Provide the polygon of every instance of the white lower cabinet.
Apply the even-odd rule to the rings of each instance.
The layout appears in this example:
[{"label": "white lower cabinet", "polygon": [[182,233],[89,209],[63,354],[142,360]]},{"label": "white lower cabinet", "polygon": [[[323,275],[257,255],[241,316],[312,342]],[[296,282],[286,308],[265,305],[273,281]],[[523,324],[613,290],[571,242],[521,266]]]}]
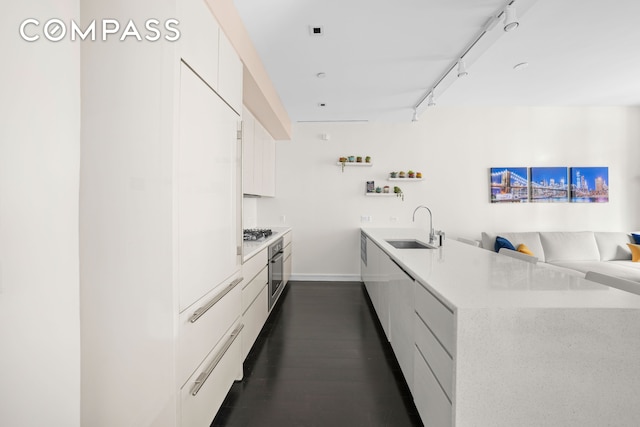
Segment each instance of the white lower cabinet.
[{"label": "white lower cabinet", "polygon": [[414,350],[414,384],[412,393],[414,401],[425,427],[445,427],[452,426],[452,405],[446,396],[429,366],[416,347]]},{"label": "white lower cabinet", "polygon": [[261,251],[244,262],[242,269],[244,278],[242,285],[242,318],[244,326],[242,342],[242,360],[245,359],[258,336],[268,316],[268,251],[266,248]]},{"label": "white lower cabinet", "polygon": [[389,305],[389,278],[393,274],[395,266],[387,254],[374,243],[370,239],[366,239],[366,255],[367,261],[362,272],[363,279],[368,293],[384,332],[388,340],[390,340]]},{"label": "white lower cabinet", "polygon": [[264,285],[259,294],[254,300],[247,310],[243,314],[243,322],[245,326],[243,330],[242,341],[242,360],[245,360],[265,323],[269,313],[268,310],[268,303],[267,286]]},{"label": "white lower cabinet", "polygon": [[241,335],[243,327],[242,323],[238,322],[227,333],[224,339],[213,349],[202,363],[180,390],[181,413],[180,411],[181,425],[186,427],[197,426],[206,426],[210,425],[234,381],[242,379],[243,372],[241,359],[242,345]]},{"label": "white lower cabinet", "polygon": [[413,279],[410,274],[367,236],[363,234],[361,242],[361,276],[380,322],[390,343],[412,395],[424,425],[428,427],[449,427],[453,425],[455,342],[455,318],[453,310],[443,303],[422,283]]},{"label": "white lower cabinet", "polygon": [[392,261],[392,273],[389,277],[389,309],[391,345],[397,360],[403,373],[410,390],[413,390],[414,350],[414,291],[415,283],[414,279],[399,266]]},{"label": "white lower cabinet", "polygon": [[290,279],[292,272],[292,232],[290,231],[285,234],[283,238],[284,252],[283,259],[284,257],[283,274],[283,286],[287,286],[286,285]]},{"label": "white lower cabinet", "polygon": [[454,397],[453,380],[455,349],[455,324],[454,313],[446,306],[421,283],[416,281],[415,290],[415,305],[414,328],[415,345],[414,356],[414,382],[413,393],[414,401],[423,421],[426,426],[453,426],[452,404]]},{"label": "white lower cabinet", "polygon": [[211,350],[215,346],[221,341],[230,328],[238,319],[241,312],[241,289],[238,278],[226,285],[215,289],[187,310],[180,314],[178,336],[178,351],[177,376],[178,384],[182,385],[198,366]]}]

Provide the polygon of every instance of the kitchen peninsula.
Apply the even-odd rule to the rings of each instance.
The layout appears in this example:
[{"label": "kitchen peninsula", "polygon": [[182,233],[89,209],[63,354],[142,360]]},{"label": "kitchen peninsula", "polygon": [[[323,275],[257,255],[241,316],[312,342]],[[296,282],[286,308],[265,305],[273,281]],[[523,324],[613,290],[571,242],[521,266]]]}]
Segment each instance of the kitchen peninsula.
[{"label": "kitchen peninsula", "polygon": [[425,425],[486,426],[565,426],[636,425],[640,412],[637,397],[640,393],[640,296],[450,240],[438,249],[395,249],[387,240],[413,240],[428,242],[428,234],[425,230],[363,228],[361,236],[362,278],[384,330],[393,348]]}]

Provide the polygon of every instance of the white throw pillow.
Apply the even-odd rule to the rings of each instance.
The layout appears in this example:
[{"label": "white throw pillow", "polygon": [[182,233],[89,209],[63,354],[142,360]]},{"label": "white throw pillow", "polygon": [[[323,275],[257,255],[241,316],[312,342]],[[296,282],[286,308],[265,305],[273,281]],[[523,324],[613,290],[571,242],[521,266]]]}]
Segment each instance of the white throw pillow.
[{"label": "white throw pillow", "polygon": [[628,233],[620,232],[595,232],[595,237],[600,254],[601,261],[622,260],[631,260],[631,253],[626,243],[634,243],[632,238]]}]

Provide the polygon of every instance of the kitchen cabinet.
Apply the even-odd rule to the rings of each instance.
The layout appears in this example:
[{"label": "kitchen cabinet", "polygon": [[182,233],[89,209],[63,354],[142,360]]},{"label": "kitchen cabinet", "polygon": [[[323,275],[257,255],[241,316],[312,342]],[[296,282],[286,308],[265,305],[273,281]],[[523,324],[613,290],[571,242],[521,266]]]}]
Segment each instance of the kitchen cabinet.
[{"label": "kitchen cabinet", "polygon": [[454,326],[454,315],[452,311],[435,297],[424,285],[417,283],[415,287],[415,313],[414,317],[415,333],[414,368],[414,382],[413,393],[416,406],[426,426],[453,426],[453,414],[452,410],[453,392]]},{"label": "kitchen cabinet", "polygon": [[180,294],[180,311],[184,310],[212,288],[238,272],[239,268],[236,193],[239,189],[236,182],[237,154],[236,132],[238,125],[238,115],[231,110],[218,95],[189,68],[183,65],[180,74],[179,134],[177,170],[178,196],[178,276]]},{"label": "kitchen cabinet", "polygon": [[262,174],[262,191],[261,195],[267,197],[275,197],[275,179],[276,157],[276,145],[275,141],[264,128],[260,125],[262,137],[262,157],[263,161]]},{"label": "kitchen cabinet", "polygon": [[252,114],[243,105],[242,116],[242,185],[244,194],[255,194],[259,193],[257,186],[261,183],[254,181],[256,163],[259,163],[261,168],[262,154],[256,152],[255,143],[255,125],[256,121]]},{"label": "kitchen cabinet", "polygon": [[275,141],[262,125],[245,107],[243,113],[243,193],[249,195],[271,197],[275,197]]},{"label": "kitchen cabinet", "polygon": [[396,357],[410,390],[413,390],[414,350],[414,301],[415,297],[414,293],[415,281],[411,276],[392,260],[391,261],[392,274],[389,277],[389,298],[390,300],[389,309],[391,344]]},{"label": "kitchen cabinet", "polygon": [[242,315],[244,327],[242,339],[242,360],[245,359],[258,336],[268,316],[268,299],[267,295],[268,275],[268,250],[265,248],[244,262],[242,268],[243,277],[242,288]]},{"label": "kitchen cabinet", "polygon": [[242,331],[242,323],[229,330],[223,340],[210,352],[194,374],[189,379],[186,384],[180,391],[179,396],[181,409],[180,414],[180,425],[187,427],[194,426],[209,426],[217,411],[223,402],[229,390],[229,385],[237,380],[241,380],[243,376],[242,364],[240,363],[241,355],[241,340],[239,336]]},{"label": "kitchen cabinet", "polygon": [[292,272],[292,231],[288,231],[283,237],[284,252],[283,281],[283,286],[286,286],[291,276]]},{"label": "kitchen cabinet", "polygon": [[219,67],[218,72],[218,87],[217,91],[221,98],[237,113],[241,115],[243,106],[242,101],[243,69],[243,65],[230,42],[222,30],[219,33],[218,58]]},{"label": "kitchen cabinet", "polygon": [[125,43],[114,40],[83,45],[82,130],[80,211],[82,388],[81,425],[95,426],[208,426],[234,380],[242,376],[242,289],[239,285],[241,262],[241,176],[238,134],[240,116],[233,106],[242,98],[241,87],[228,76],[242,80],[240,63],[229,50],[219,55],[220,31],[204,0],[141,1],[130,3],[83,0],[83,12],[90,16],[137,16],[142,8],[148,16],[179,16],[182,38],[181,42]]},{"label": "kitchen cabinet", "polygon": [[389,278],[394,270],[394,265],[387,255],[374,243],[370,239],[366,239],[366,254],[367,260],[363,276],[363,280],[371,301],[387,339],[390,337],[389,308]]},{"label": "kitchen cabinet", "polygon": [[181,35],[179,45],[181,59],[190,67],[197,72],[204,82],[214,90],[218,90],[219,60],[218,50],[220,35],[219,25],[209,10],[205,0],[179,0],[177,4],[177,17],[180,23]]}]

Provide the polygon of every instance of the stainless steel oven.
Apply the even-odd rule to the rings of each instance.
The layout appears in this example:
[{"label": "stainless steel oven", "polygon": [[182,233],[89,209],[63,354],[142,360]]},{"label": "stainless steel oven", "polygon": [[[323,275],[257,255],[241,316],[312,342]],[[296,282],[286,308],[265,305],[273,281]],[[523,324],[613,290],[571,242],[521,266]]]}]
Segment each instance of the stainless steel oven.
[{"label": "stainless steel oven", "polygon": [[279,238],[268,247],[269,264],[268,265],[268,282],[269,302],[268,307],[270,311],[280,295],[283,289],[283,239]]}]

